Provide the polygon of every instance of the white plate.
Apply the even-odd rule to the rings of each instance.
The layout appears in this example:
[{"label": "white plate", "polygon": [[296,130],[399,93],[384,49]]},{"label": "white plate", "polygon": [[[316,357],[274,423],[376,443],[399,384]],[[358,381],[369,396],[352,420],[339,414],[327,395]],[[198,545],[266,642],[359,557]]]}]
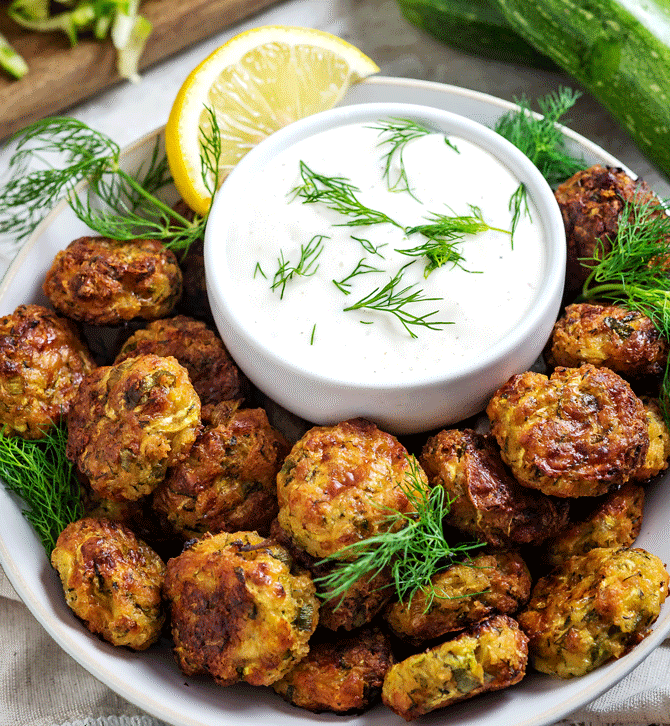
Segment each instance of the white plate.
[{"label": "white plate", "polygon": [[[3,513],[3,525],[0,531],[0,562],[19,596],[55,641],[97,678],[132,703],[174,726],[240,726],[251,723],[267,726],[305,726],[325,722],[362,726],[402,724],[402,720],[382,705],[361,716],[346,718],[333,715],[314,715],[286,704],[272,690],[242,686],[220,688],[207,678],[185,678],[176,667],[168,642],[143,654],[115,648],[94,637],[74,617],[65,604],[60,583],[29,523],[24,519],[17,500],[0,487],[0,509]],[[670,600],[664,607],[650,635],[627,656],[582,678],[565,681],[530,673],[518,686],[464,702],[422,718],[423,723],[466,726],[545,726],[579,708],[616,683],[652,651],[670,631]],[[50,214],[18,255],[0,286],[0,314],[11,312],[22,302],[43,302],[41,282],[57,250],[87,231],[64,203]],[[346,103],[397,101],[430,105],[463,114],[490,126],[513,105],[490,96],[442,84],[377,76],[354,88],[347,97]],[[667,477],[648,487],[645,519],[637,544],[659,556],[665,562],[670,561],[670,502],[664,492],[668,488]],[[574,132],[566,131],[566,137],[573,153],[581,154],[588,163],[621,164],[613,157]],[[129,169],[148,157],[156,134],[152,134],[129,148],[124,157]]]}]

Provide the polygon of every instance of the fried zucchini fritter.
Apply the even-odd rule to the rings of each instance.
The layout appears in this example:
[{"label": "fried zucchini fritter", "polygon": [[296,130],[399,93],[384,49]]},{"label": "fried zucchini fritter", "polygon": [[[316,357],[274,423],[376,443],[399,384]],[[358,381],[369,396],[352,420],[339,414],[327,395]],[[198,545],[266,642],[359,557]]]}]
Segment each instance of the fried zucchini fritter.
[{"label": "fried zucchini fritter", "polygon": [[567,246],[566,292],[571,295],[578,291],[586,279],[592,266],[588,261],[579,261],[606,255],[611,249],[611,245],[618,232],[620,216],[627,202],[648,203],[658,203],[648,185],[643,181],[633,179],[621,168],[596,165],[576,173],[557,188],[555,194],[564,222]]},{"label": "fried zucchini fritter", "polygon": [[465,628],[496,613],[512,614],[528,601],[531,589],[531,579],[529,571],[521,557],[515,552],[498,551],[476,556],[469,560],[454,564],[431,578],[431,586],[422,589],[414,595],[409,606],[404,603],[394,602],[385,613],[386,621],[397,636],[416,645]]},{"label": "fried zucchini fritter", "polygon": [[585,518],[573,523],[558,535],[545,543],[544,559],[550,565],[554,566],[575,555],[582,555],[593,549],[601,547],[617,549],[631,546],[639,534],[642,522],[644,501],[644,490],[640,485],[629,482],[621,488],[605,496]]},{"label": "fried zucchini fritter", "polygon": [[84,518],[68,525],[60,535],[51,556],[51,562],[61,579],[67,604],[89,629],[114,645],[142,651],[159,639],[165,618],[162,607],[161,589],[166,567],[160,557],[124,525],[104,519]]},{"label": "fried zucchini fritter", "polygon": [[200,430],[200,401],[188,378],[187,371],[174,358],[147,355],[129,359],[116,365],[99,367],[82,382],[68,415],[68,440],[66,453],[100,496],[115,500],[136,500],[150,493],[164,478],[168,468],[186,457]]},{"label": "fried zucchini fritter", "polygon": [[[362,419],[354,419],[334,425],[311,428],[293,447],[277,477],[279,507],[279,523],[299,547],[316,557],[323,557],[340,552],[345,547],[387,530],[389,509],[404,513],[412,511],[412,505],[406,493],[407,483],[412,467],[406,450],[395,437],[378,429],[374,424]],[[427,492],[429,488],[423,472],[416,466],[417,481],[413,483],[419,491]],[[342,553],[342,559],[353,557],[350,553]]]},{"label": "fried zucchini fritter", "polygon": [[183,539],[200,536],[206,532],[253,530],[266,533],[278,512],[276,477],[290,446],[281,434],[270,425],[264,409],[238,409],[224,401],[212,414],[216,423],[208,427],[198,437],[186,458],[170,469],[165,479],[154,492],[153,507],[164,515]]},{"label": "fried zucchini fritter", "polygon": [[559,531],[568,521],[568,503],[549,498],[540,492],[531,491],[519,485],[505,468],[494,439],[469,429],[464,430],[444,430],[429,438],[422,450],[420,461],[432,486],[442,486],[451,502],[446,522],[462,531],[495,547],[508,547],[513,544],[538,544]]},{"label": "fried zucchini fritter", "polygon": [[320,558],[314,557],[297,546],[286,532],[280,526],[276,518],[271,525],[271,537],[275,539],[288,550],[295,562],[309,571],[315,583],[320,601],[319,618],[319,626],[334,631],[341,630],[350,631],[361,627],[371,622],[383,609],[393,596],[392,577],[389,567],[377,572],[361,575],[343,594],[335,597],[328,597],[328,590],[320,580],[332,572],[337,567],[336,563],[319,563]]},{"label": "fried zucchini fritter", "polygon": [[393,660],[389,637],[377,629],[365,628],[355,634],[344,638],[332,636],[328,639],[319,638],[316,642],[312,639],[309,652],[286,676],[272,684],[272,688],[289,703],[317,713],[327,711],[342,714],[365,711],[379,698],[384,677]]},{"label": "fried zucchini fritter", "polygon": [[596,548],[583,555],[570,557],[549,574],[536,582],[528,605],[518,616],[519,623],[529,637],[530,662],[537,670],[564,678],[582,675],[613,659],[621,657],[646,636],[649,628],[657,618],[668,593],[668,574],[660,559],[642,549],[620,549]]},{"label": "fried zucchini fritter", "polygon": [[286,675],[309,651],[308,642],[318,623],[318,605],[311,577],[303,572],[292,573],[290,556],[287,551],[272,540],[267,540],[252,532],[208,534],[168,562],[163,593],[169,604],[175,656],[180,669],[187,675],[209,673],[219,685],[227,686],[242,680],[254,685],[269,685]]},{"label": "fried zucchini fritter", "polygon": [[39,305],[20,305],[13,313],[0,317],[0,425],[5,435],[18,435],[29,440],[43,438],[51,426],[67,413],[83,378],[96,367],[92,356],[81,340],[75,327],[70,321]]},{"label": "fried zucchini fritter", "polygon": [[117,325],[135,318],[150,320],[165,317],[172,311],[182,292],[182,275],[175,255],[157,240],[139,239],[117,241],[102,237],[82,237],[70,243],[66,249],[58,252],[47,274],[43,287],[44,292],[56,309],[68,318],[93,325]]},{"label": "fried zucchini fritter", "polygon": [[643,396],[641,399],[644,406],[650,442],[645,458],[641,465],[633,474],[632,479],[641,482],[645,482],[668,468],[668,461],[670,457],[670,432],[658,404],[657,400]]},{"label": "fried zucchini fritter", "polygon": [[503,459],[519,482],[525,486],[538,489],[546,494],[562,497],[596,496],[607,492],[610,486],[627,482],[643,463],[649,447],[649,431],[643,403],[619,375],[607,369],[585,364],[578,368],[557,368],[550,377],[530,371],[514,376],[495,393],[487,407],[492,431],[498,441]]},{"label": "fried zucchini fritter", "polygon": [[546,349],[546,359],[549,366],[578,367],[584,363],[590,363],[598,367],[606,367],[629,379],[638,379],[660,376],[665,369],[668,355],[668,345],[650,319],[641,313],[629,310],[624,307],[615,305],[581,303],[567,306],[564,313],[555,324]]},{"label": "fried zucchini fritter", "polygon": [[115,359],[116,364],[128,358],[151,353],[160,356],[173,356],[188,370],[190,380],[199,396],[202,406],[216,404],[222,401],[242,398],[247,384],[242,373],[234,362],[217,334],[200,321],[181,315],[170,318],[153,321],[144,328],[136,331],[126,341]]},{"label": "fried zucchini fritter", "polygon": [[528,656],[528,639],[513,619],[505,615],[495,615],[435,647],[410,657],[392,666],[387,672],[382,689],[382,700],[388,707],[408,721],[435,710],[488,691],[498,690],[518,683],[525,674]]}]

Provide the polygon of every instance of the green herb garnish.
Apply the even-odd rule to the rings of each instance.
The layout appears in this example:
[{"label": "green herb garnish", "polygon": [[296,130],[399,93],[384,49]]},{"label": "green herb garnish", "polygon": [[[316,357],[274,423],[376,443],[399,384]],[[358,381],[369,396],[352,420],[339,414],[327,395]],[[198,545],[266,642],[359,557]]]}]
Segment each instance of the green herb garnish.
[{"label": "green herb garnish", "polygon": [[83,506],[81,500],[79,486],[75,478],[72,464],[65,456],[67,433],[65,424],[52,426],[43,439],[32,440],[0,434],[0,477],[8,490],[18,495],[27,504],[23,514],[36,531],[46,551],[50,554],[60,533],[67,525],[83,516]]},{"label": "green herb garnish", "polygon": [[431,213],[424,224],[406,228],[406,232],[408,236],[419,233],[428,238],[428,242],[413,248],[395,250],[402,254],[415,257],[426,256],[429,261],[424,270],[424,277],[428,277],[432,271],[448,263],[463,268],[461,263],[465,257],[456,249],[455,244],[462,241],[466,234],[472,235],[490,230],[510,234],[510,231],[488,225],[483,219],[481,209],[474,205],[470,205],[472,215],[454,216]]},{"label": "green herb garnish", "polygon": [[371,254],[377,255],[383,259],[385,259],[379,250],[388,245],[385,243],[381,244],[375,247],[370,240],[351,235],[351,238],[360,243],[364,250]]},{"label": "green herb garnish", "polygon": [[351,273],[340,281],[332,280],[332,281],[343,293],[347,295],[352,291],[348,290],[351,286],[350,280],[360,275],[377,272],[381,272],[383,271],[370,265],[362,258]]},{"label": "green herb garnish", "polygon": [[574,158],[566,151],[564,140],[559,121],[574,105],[581,94],[561,86],[557,92],[553,92],[538,100],[541,117],[533,114],[528,100],[524,97],[514,100],[519,109],[503,115],[495,124],[494,130],[516,146],[533,162],[551,186],[555,186],[587,166],[583,160]]},{"label": "green herb garnish", "polygon": [[[617,233],[610,252],[604,255],[604,244],[600,244],[593,258],[589,261],[594,266],[583,286],[580,300],[603,299],[619,303],[650,318],[659,333],[666,341],[670,339],[670,278],[667,267],[670,256],[670,219],[665,208],[650,200],[642,203],[625,202],[619,216]],[[667,363],[661,387],[660,402],[666,422],[670,425],[670,369]]]},{"label": "green herb garnish", "polygon": [[[574,105],[581,94],[561,86],[557,92],[553,92],[538,100],[538,104],[542,118],[532,113],[529,102],[525,97],[514,99],[519,109],[500,116],[493,129],[516,146],[532,161],[551,186],[555,187],[578,171],[586,168],[587,164],[581,159],[577,159],[567,153],[559,121]],[[529,215],[526,188],[522,183],[513,194],[510,200],[510,209],[512,213],[512,239],[522,215]]]},{"label": "green herb garnish", "polygon": [[287,283],[297,276],[308,277],[314,275],[317,270],[319,265],[316,263],[323,250],[323,239],[329,239],[323,235],[316,235],[305,245],[301,245],[299,260],[294,265],[284,258],[283,250],[280,250],[280,256],[277,261],[278,263],[278,269],[274,276],[271,288],[274,291],[280,289],[280,299],[283,299],[284,294]]},{"label": "green herb garnish", "polygon": [[402,325],[412,338],[417,338],[416,333],[412,330],[412,326],[418,326],[433,330],[439,330],[445,325],[454,323],[430,319],[440,311],[435,310],[431,312],[420,315],[411,312],[407,307],[417,303],[443,300],[442,298],[426,297],[416,284],[397,289],[401,283],[406,268],[413,264],[413,261],[403,266],[382,288],[378,287],[351,306],[343,309],[347,311],[364,309],[388,313],[394,316]]},{"label": "green herb garnish", "polygon": [[[12,177],[0,191],[0,234],[12,235],[18,243],[32,233],[39,223],[61,199],[66,199],[78,217],[97,234],[119,240],[129,240],[139,237],[159,240],[169,249],[186,253],[193,242],[202,239],[207,217],[195,215],[192,221],[170,208],[157,194],[172,182],[167,160],[156,141],[151,158],[134,176],[120,168],[120,147],[107,136],[92,129],[83,122],[68,117],[54,117],[35,122],[16,135],[17,147],[9,162]],[[201,129],[200,148],[201,172],[206,189],[213,195],[219,184],[219,159],[221,152],[221,133],[213,109],[204,107],[209,119],[208,131]],[[77,194],[77,185],[85,181],[89,184],[85,194]],[[41,163],[41,168],[33,169],[35,160]]]},{"label": "green herb garnish", "polygon": [[[120,147],[108,137],[77,120],[65,117],[56,117],[37,121],[19,133],[17,148],[8,163],[13,175],[0,192],[0,234],[11,234],[17,242],[26,238],[59,200],[66,198],[77,216],[96,233],[115,239],[126,240],[140,237],[160,240],[168,248],[185,252],[195,240],[202,239],[206,218],[197,216],[191,221],[173,210],[157,194],[172,182],[166,158],[155,145],[151,158],[134,177],[120,167]],[[202,142],[202,169],[219,168],[215,156],[220,147],[217,141],[218,129],[214,124],[211,135]],[[77,194],[76,187],[82,181],[90,182],[85,194]],[[41,161],[41,168],[29,170],[35,160]],[[54,166],[56,159],[65,164],[60,167]]]},{"label": "green herb garnish", "polygon": [[[390,567],[395,593],[400,601],[409,605],[415,593],[423,588],[432,588],[432,576],[451,565],[458,557],[483,544],[477,542],[463,543],[451,546],[446,540],[443,529],[443,519],[448,514],[451,503],[441,486],[436,486],[427,491],[423,482],[419,465],[414,456],[409,456],[410,468],[403,482],[399,484],[409,501],[413,510],[405,513],[389,509],[385,524],[386,531],[347,546],[318,563],[337,564],[330,573],[314,580],[325,597],[330,600],[342,597],[359,578],[368,575],[372,577]],[[341,562],[344,556],[355,556],[351,562]]]},{"label": "green herb garnish", "polygon": [[[391,146],[384,156],[384,168],[383,177],[386,181],[389,191],[396,192],[406,191],[416,199],[409,182],[403,156],[406,145],[413,140],[434,133],[425,127],[411,120],[399,118],[394,118],[387,121],[379,121],[378,125],[369,127],[378,131],[382,139],[377,146]],[[397,159],[399,168],[398,175],[396,179],[391,179],[391,172],[394,159]]]},{"label": "green herb garnish", "polygon": [[344,177],[329,177],[315,172],[307,166],[304,161],[300,161],[300,173],[303,183],[292,190],[291,194],[293,199],[300,197],[304,204],[322,202],[331,209],[349,218],[349,220],[335,226],[364,226],[387,223],[391,224],[402,229],[401,225],[384,213],[370,208],[359,201],[356,195],[361,190]]}]

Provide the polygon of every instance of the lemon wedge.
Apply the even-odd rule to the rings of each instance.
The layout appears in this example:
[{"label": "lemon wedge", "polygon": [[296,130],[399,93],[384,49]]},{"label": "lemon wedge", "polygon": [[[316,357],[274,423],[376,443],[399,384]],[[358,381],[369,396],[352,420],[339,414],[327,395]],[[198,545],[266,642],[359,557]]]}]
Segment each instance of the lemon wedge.
[{"label": "lemon wedge", "polygon": [[[294,121],[336,105],[351,85],[380,70],[378,66],[353,45],[324,31],[301,27],[269,25],[256,28],[237,35],[212,53],[190,73],[177,94],[166,127],[166,153],[176,188],[188,205],[199,214],[207,214],[212,194],[203,180],[201,164],[201,141],[211,135],[213,113],[220,132],[221,148],[218,179],[219,185],[239,160],[265,137]],[[210,189],[215,185],[211,174]]]}]

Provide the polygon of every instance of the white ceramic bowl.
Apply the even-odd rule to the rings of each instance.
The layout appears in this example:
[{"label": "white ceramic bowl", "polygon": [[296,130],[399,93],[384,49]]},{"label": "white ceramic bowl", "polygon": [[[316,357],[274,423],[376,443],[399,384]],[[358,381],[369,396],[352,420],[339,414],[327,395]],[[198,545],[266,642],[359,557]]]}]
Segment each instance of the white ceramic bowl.
[{"label": "white ceramic bowl", "polygon": [[[219,332],[236,362],[259,389],[285,408],[311,423],[328,424],[357,416],[366,417],[393,434],[414,434],[457,422],[482,410],[493,392],[513,374],[526,370],[535,362],[549,336],[559,310],[565,271],[565,237],[560,212],[550,188],[535,166],[518,149],[490,129],[467,118],[439,109],[400,103],[374,103],[333,109],[297,122],[265,139],[237,165],[215,197],[205,236],[205,270],[210,303]],[[543,234],[546,261],[536,295],[522,320],[503,338],[457,367],[432,375],[403,376],[391,381],[375,382],[372,376],[323,375],[316,367],[305,364],[299,350],[279,353],[259,339],[256,329],[245,322],[234,299],[234,266],[231,262],[237,239],[233,222],[256,192],[254,178],[277,154],[312,135],[347,124],[373,122],[383,118],[405,118],[473,142],[501,161],[525,186],[536,209]]]}]

